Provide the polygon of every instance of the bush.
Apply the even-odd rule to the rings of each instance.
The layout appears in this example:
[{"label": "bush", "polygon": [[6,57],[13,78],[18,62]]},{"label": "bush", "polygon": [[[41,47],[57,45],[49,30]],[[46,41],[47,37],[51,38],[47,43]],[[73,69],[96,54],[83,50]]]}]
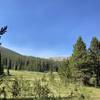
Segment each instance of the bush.
[{"label": "bush", "polygon": [[44,99],[44,100],[48,98],[50,93],[50,89],[49,89],[47,84],[42,84],[42,81],[40,80],[36,80],[34,84],[34,89],[35,97],[38,98]]}]

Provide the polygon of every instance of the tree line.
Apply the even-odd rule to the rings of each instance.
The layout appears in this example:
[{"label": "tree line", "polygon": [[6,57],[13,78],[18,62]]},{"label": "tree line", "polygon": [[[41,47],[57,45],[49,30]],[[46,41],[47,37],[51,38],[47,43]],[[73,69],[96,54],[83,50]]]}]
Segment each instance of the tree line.
[{"label": "tree line", "polygon": [[8,49],[1,47],[2,56],[1,59],[2,57],[1,61],[2,59],[2,64],[3,68],[9,69],[20,70],[34,71],[41,72],[52,71],[56,71],[58,70],[59,62],[49,59],[41,58],[37,57],[25,56],[21,55],[9,50],[10,49]]}]

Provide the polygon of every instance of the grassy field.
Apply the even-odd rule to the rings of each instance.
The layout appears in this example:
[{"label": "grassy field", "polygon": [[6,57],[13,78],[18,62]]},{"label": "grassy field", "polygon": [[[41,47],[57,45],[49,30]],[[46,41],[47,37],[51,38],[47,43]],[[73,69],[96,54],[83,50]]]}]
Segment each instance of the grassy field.
[{"label": "grassy field", "polygon": [[[60,97],[58,96],[65,97],[71,94],[72,91],[73,93],[76,86],[76,84],[68,84],[66,85],[62,83],[64,82],[61,82],[58,74],[57,73],[53,73],[53,80],[51,80],[50,73],[33,72],[27,71],[18,71],[10,70],[10,72],[11,76],[9,76],[5,77],[9,80],[13,80],[15,77],[19,79],[20,80],[22,80],[30,82],[31,88],[29,91],[32,92],[33,92],[34,84],[35,81],[37,80],[41,80],[46,81],[44,82],[48,84],[48,88],[51,90],[55,97]],[[79,92],[81,92],[79,91],[86,93],[84,94],[88,96],[92,99],[89,100],[100,100],[100,89],[92,87],[86,87],[78,84],[77,86],[79,89],[78,93]],[[26,89],[24,94],[22,95],[25,96],[29,94],[26,94],[28,91],[28,89]],[[8,95],[9,99],[11,96],[9,93]],[[25,88],[28,86],[26,85],[24,88]],[[27,84],[26,82],[23,84]],[[10,84],[12,83],[8,83],[6,84]],[[33,94],[29,95],[31,94],[28,95],[30,96]],[[5,71],[6,73],[6,70]]]}]

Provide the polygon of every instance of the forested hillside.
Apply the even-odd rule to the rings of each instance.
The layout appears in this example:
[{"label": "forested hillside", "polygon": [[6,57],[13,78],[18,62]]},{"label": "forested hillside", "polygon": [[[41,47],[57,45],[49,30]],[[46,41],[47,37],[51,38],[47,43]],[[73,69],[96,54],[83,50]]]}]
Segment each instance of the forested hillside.
[{"label": "forested hillside", "polygon": [[29,56],[25,56],[15,52],[6,48],[2,47],[0,49],[1,49],[2,59],[2,66],[5,68],[18,70],[22,70],[35,71],[43,72],[53,70],[51,71],[56,71],[58,70],[59,62],[57,61],[52,60],[43,58]]}]

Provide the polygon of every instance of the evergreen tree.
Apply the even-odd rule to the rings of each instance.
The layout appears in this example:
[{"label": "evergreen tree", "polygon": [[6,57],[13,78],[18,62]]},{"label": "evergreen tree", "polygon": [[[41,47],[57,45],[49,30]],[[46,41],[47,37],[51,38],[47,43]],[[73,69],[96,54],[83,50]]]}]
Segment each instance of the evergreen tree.
[{"label": "evergreen tree", "polygon": [[71,56],[69,65],[71,68],[72,70],[73,68],[73,77],[76,79],[74,80],[79,79],[79,82],[81,78],[82,80],[83,76],[83,71],[84,73],[83,69],[85,68],[85,61],[87,53],[86,45],[83,41],[81,37],[80,36],[77,40],[76,44],[74,45],[73,50],[72,56]]},{"label": "evergreen tree", "polygon": [[[2,63],[1,58],[2,54],[1,56],[1,49],[0,52],[0,75],[3,75],[4,72]],[[1,40],[1,35],[2,37],[3,33],[4,35],[7,30],[7,26],[3,27],[1,27],[0,32],[0,38]],[[1,42],[0,45],[1,47]]]},{"label": "evergreen tree", "polygon": [[95,37],[93,37],[90,45],[90,48],[92,51],[93,52],[96,54],[100,52],[100,41]]},{"label": "evergreen tree", "polygon": [[83,41],[81,37],[79,37],[76,43],[73,48],[74,48],[73,51],[72,57],[74,65],[75,66],[79,67],[77,68],[82,68],[82,66],[84,63],[85,58],[87,53],[86,46],[86,45]]},{"label": "evergreen tree", "polygon": [[68,82],[72,77],[72,72],[73,74],[71,67],[69,65],[69,60],[65,60],[61,61],[61,62],[60,66],[58,70],[61,80],[63,80],[65,83],[65,85],[67,81]]},{"label": "evergreen tree", "polygon": [[100,86],[100,41],[95,37],[93,37],[90,45],[90,50],[89,48],[91,55],[90,54],[91,57],[93,62],[91,64],[92,70],[96,75],[96,85],[99,86]]}]

